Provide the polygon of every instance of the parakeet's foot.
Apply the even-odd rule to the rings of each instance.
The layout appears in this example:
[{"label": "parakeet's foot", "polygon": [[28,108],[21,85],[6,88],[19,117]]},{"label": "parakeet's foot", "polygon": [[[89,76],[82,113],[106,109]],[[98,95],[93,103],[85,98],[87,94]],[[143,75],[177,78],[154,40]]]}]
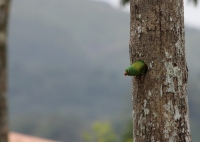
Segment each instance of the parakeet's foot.
[{"label": "parakeet's foot", "polygon": [[142,83],[144,80],[145,75],[140,75],[142,76],[134,76],[134,80],[135,79],[141,80]]},{"label": "parakeet's foot", "polygon": [[141,76],[134,76],[135,81],[136,80],[140,80]]},{"label": "parakeet's foot", "polygon": [[144,80],[145,75],[142,75],[141,78],[142,83]]}]

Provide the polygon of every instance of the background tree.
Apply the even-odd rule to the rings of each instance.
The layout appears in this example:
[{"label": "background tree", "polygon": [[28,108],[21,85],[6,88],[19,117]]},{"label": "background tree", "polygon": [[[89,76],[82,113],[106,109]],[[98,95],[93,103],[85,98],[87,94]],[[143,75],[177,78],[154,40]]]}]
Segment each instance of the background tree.
[{"label": "background tree", "polygon": [[150,141],[158,141],[162,142],[175,141],[190,142],[191,140],[189,123],[188,112],[187,84],[188,76],[188,71],[185,56],[184,29],[184,21],[183,0],[166,1],[162,0],[158,1],[154,0],[149,1],[143,0],[138,1],[132,0],[130,2],[130,12],[131,16],[130,23],[130,41],[129,45],[130,59],[131,63],[139,59],[144,61],[148,66],[148,71],[143,80],[140,78],[133,79],[133,108],[134,112],[133,119],[133,136],[135,142]]},{"label": "background tree", "polygon": [[10,0],[0,0],[0,141],[2,142],[6,142],[8,141],[8,137],[7,135],[8,131],[7,116],[7,102],[6,98],[7,86],[7,56],[6,58],[7,52],[7,48],[6,44],[7,36],[8,17],[9,11],[9,6]]}]

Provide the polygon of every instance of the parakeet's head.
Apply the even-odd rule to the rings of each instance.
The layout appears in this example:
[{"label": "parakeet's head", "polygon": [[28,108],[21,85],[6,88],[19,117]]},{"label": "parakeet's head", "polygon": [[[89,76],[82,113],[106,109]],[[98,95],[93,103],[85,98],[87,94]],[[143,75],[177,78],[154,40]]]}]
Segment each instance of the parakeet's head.
[{"label": "parakeet's head", "polygon": [[130,76],[130,72],[131,70],[129,66],[126,70],[125,68],[124,76]]}]

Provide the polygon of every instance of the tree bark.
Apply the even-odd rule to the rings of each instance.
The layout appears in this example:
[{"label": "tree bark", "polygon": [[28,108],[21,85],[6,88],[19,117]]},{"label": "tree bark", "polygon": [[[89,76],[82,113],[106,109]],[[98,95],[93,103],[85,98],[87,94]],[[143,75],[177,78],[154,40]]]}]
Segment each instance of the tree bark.
[{"label": "tree bark", "polygon": [[134,142],[191,142],[188,112],[187,82],[188,78],[188,72],[185,55],[184,26],[184,19],[183,0],[130,0],[130,41],[129,45],[130,59],[131,63],[137,60],[142,60],[147,64],[148,68],[147,74],[143,78],[133,78],[133,129]]},{"label": "tree bark", "polygon": [[7,113],[7,102],[6,98],[7,88],[7,57],[6,59],[7,53],[7,48],[6,44],[7,40],[7,32],[9,7],[10,0],[0,0],[0,142],[8,142],[8,127],[7,120],[8,122]]}]

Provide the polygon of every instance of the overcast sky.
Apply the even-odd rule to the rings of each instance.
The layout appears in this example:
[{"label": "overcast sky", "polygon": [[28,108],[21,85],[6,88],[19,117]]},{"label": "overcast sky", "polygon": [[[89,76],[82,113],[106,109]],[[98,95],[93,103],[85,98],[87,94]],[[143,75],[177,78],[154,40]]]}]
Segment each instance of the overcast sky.
[{"label": "overcast sky", "polygon": [[[187,1],[189,0],[184,0],[184,4],[185,8],[184,6],[185,23],[187,26],[194,27],[200,29],[200,2],[198,6],[194,6],[194,4],[190,2]],[[120,8],[120,3],[119,1],[121,0],[95,0],[98,1],[103,1],[110,4],[114,7],[116,8]],[[126,8],[127,9],[129,9],[128,5]]]}]

